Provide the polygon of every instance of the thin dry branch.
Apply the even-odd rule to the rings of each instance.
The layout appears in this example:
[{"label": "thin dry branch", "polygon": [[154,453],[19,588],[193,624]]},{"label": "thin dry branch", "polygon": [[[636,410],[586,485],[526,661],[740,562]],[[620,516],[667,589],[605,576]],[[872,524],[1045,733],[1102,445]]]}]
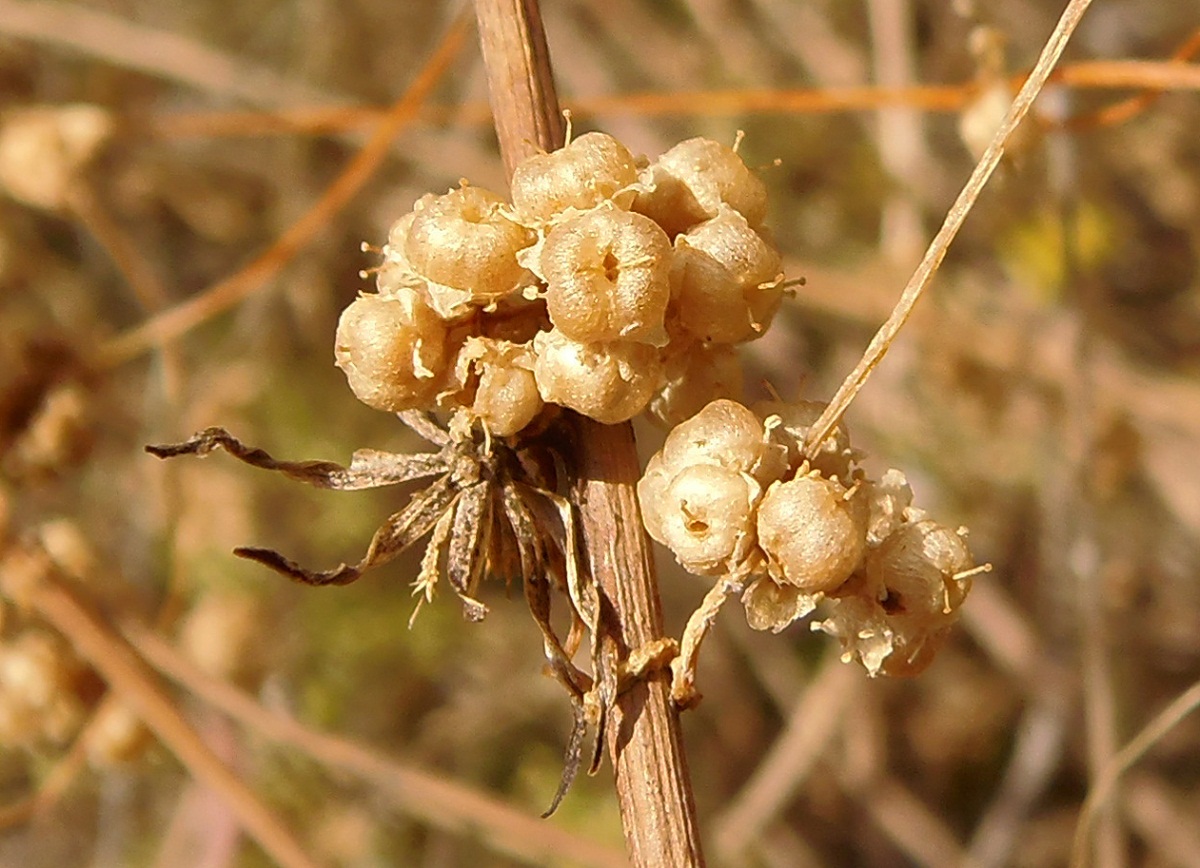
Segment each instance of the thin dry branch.
[{"label": "thin dry branch", "polygon": [[185,36],[123,19],[76,3],[52,2],[48,0],[0,0],[0,32],[10,36],[70,49],[120,67],[175,81],[213,95],[242,100],[253,105],[264,106],[329,102],[332,96],[327,92],[300,84],[289,77],[205,46]]},{"label": "thin dry branch", "polygon": [[406,91],[368,141],[316,203],[294,223],[263,253],[241,270],[185,302],[153,317],[139,326],[113,339],[100,348],[98,362],[105,367],[117,366],[152,348],[176,339],[191,329],[235,305],[263,286],[314,237],[370,180],[388,153],[392,140],[412,119],[456,56],[466,34],[468,17],[460,15]]},{"label": "thin dry branch", "polygon": [[553,857],[596,868],[620,868],[627,864],[621,851],[581,837],[441,775],[430,773],[386,756],[363,745],[312,729],[279,711],[268,710],[243,691],[198,669],[156,632],[137,622],[125,622],[121,629],[126,638],[152,666],[202,700],[265,737],[293,747],[326,766],[348,772],[379,787],[393,805],[419,821],[454,834],[476,836],[496,852],[533,864],[544,864]]},{"label": "thin dry branch", "polygon": [[878,365],[912,312],[916,303],[931,281],[952,242],[1004,153],[1007,142],[1048,80],[1069,39],[1092,0],[1070,0],[1045,46],[1029,78],[1010,107],[1000,127],[946,217],[888,319],[874,336],[858,365],[845,379],[823,413],[810,429],[805,445],[809,452],[823,441],[837,425],[854,398],[864,385],[872,370]]},{"label": "thin dry branch", "polygon": [[1196,682],[1172,701],[1160,712],[1123,748],[1114,756],[1109,763],[1094,780],[1080,811],[1075,833],[1070,864],[1074,868],[1082,868],[1089,863],[1088,841],[1098,811],[1107,804],[1121,776],[1177,725],[1200,706],[1200,682]]},{"label": "thin dry branch", "polygon": [[213,753],[183,717],[170,697],[165,694],[128,644],[52,575],[46,575],[22,598],[29,606],[70,641],[78,652],[128,704],[196,779],[220,794],[247,833],[279,864],[288,868],[316,868],[316,864],[272,811],[264,805],[247,785]]}]

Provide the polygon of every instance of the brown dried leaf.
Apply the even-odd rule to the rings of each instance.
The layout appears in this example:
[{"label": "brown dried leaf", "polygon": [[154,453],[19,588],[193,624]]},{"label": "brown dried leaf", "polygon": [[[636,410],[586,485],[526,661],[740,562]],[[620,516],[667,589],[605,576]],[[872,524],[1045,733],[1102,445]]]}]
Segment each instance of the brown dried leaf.
[{"label": "brown dried leaf", "polygon": [[472,621],[481,621],[488,611],[487,607],[473,596],[481,578],[486,558],[487,544],[491,522],[490,508],[491,502],[488,482],[479,482],[464,489],[456,502],[448,556],[448,575],[450,583],[462,601],[466,619]]},{"label": "brown dried leaf", "polygon": [[342,565],[327,571],[309,571],[272,550],[259,548],[241,547],[234,550],[236,555],[258,562],[299,582],[314,585],[343,585],[353,582],[368,570],[388,562],[431,530],[443,514],[452,507],[457,494],[448,476],[443,476],[428,487],[416,493],[404,509],[392,515],[376,532],[365,556],[356,566]]},{"label": "brown dried leaf", "polygon": [[293,479],[321,488],[340,490],[357,490],[381,487],[445,473],[449,468],[443,456],[431,453],[399,454],[367,449],[354,452],[349,468],[328,461],[278,461],[262,449],[246,446],[221,427],[210,427],[198,433],[185,443],[145,447],[147,452],[162,459],[184,455],[206,456],[219,447],[245,463],[261,468],[280,472]]}]

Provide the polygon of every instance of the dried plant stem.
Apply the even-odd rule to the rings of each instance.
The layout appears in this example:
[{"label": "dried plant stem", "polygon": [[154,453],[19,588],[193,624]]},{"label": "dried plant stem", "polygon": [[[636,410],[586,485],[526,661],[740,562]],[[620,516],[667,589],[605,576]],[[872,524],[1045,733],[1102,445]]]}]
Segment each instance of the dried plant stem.
[{"label": "dried plant stem", "polygon": [[276,863],[287,868],[315,868],[316,864],[282,823],[228,767],[212,752],[189,724],[130,647],[54,577],[47,576],[29,591],[27,603],[47,622],[69,639],[77,651],[129,705],[197,780],[219,793],[245,830]]},{"label": "dried plant stem", "polygon": [[805,446],[809,452],[823,441],[836,426],[872,371],[879,363],[910,316],[918,300],[928,286],[971,209],[1002,157],[1008,141],[1051,75],[1072,33],[1092,0],[1070,0],[1041,53],[1033,70],[1008,111],[1000,127],[946,217],[888,319],[874,336],[859,363],[845,379],[825,410],[810,430]]},{"label": "dried plant stem", "polygon": [[1190,714],[1200,708],[1200,682],[1196,682],[1176,698],[1158,714],[1123,748],[1112,757],[1108,764],[1094,780],[1087,797],[1082,805],[1074,836],[1070,865],[1074,868],[1082,868],[1090,863],[1088,847],[1090,834],[1098,812],[1109,800],[1121,775],[1143,756],[1171,730]]},{"label": "dried plant stem", "polygon": [[[578,506],[583,539],[592,574],[600,586],[607,610],[603,619],[622,655],[663,636],[661,607],[653,565],[636,498],[635,485],[640,472],[631,425],[607,426],[576,416],[573,497]],[[619,698],[606,730],[627,844],[634,866],[699,866],[704,864],[678,716],[670,696],[669,672],[661,671],[633,684]],[[508,172],[525,156],[563,145],[563,131],[536,0],[475,0],[496,128]]]}]

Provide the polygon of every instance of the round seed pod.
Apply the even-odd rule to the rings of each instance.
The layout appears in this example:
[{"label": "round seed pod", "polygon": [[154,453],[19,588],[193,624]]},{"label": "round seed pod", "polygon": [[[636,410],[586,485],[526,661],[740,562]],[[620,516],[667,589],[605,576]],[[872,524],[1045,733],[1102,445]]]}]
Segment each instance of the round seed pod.
[{"label": "round seed pod", "polygon": [[838,483],[811,472],[786,482],[777,482],[768,489],[759,507],[757,525],[759,544],[767,556],[769,574],[777,581],[789,584],[809,594],[832,591],[846,581],[861,563],[866,547],[866,507],[861,497],[848,496],[848,490]]},{"label": "round seed pod", "polygon": [[661,382],[661,364],[656,350],[648,345],[621,341],[595,344],[575,342],[557,330],[540,333],[534,340],[535,360],[534,373],[538,389],[544,401],[565,406],[603,423],[610,424],[628,420],[642,411]]},{"label": "round seed pod", "polygon": [[82,721],[84,709],[77,690],[80,667],[59,639],[41,630],[28,629],[0,644],[0,741],[6,744],[34,748],[44,743],[63,743],[75,732]]},{"label": "round seed pod", "polygon": [[764,485],[777,478],[784,468],[779,450],[767,441],[762,424],[750,409],[732,400],[719,399],[710,403],[694,416],[677,426],[668,434],[660,454],[665,467],[677,471],[694,464],[712,464],[752,476]]},{"label": "round seed pod", "polygon": [[739,213],[754,227],[761,226],[767,212],[767,192],[764,183],[748,169],[736,151],[720,143],[706,138],[693,138],[677,144],[658,158],[642,176],[648,190],[635,197],[632,209],[651,217],[673,236],[717,215],[721,204],[727,205]]},{"label": "round seed pod", "polygon": [[675,275],[678,293],[677,314],[681,325],[689,333],[702,340],[719,343],[736,343],[759,337],[770,324],[782,300],[780,288],[781,258],[777,250],[749,225],[742,215],[723,204],[715,217],[690,229],[675,239]]},{"label": "round seed pod", "polygon": [[152,743],[153,738],[149,730],[139,717],[124,702],[102,705],[88,732],[86,747],[88,758],[93,767],[101,769],[131,762],[139,758]]},{"label": "round seed pod", "polygon": [[904,617],[909,632],[940,628],[965,599],[969,583],[956,581],[954,576],[969,569],[974,564],[963,536],[929,518],[901,526],[867,554],[866,563],[867,576],[872,587],[883,591],[882,607],[894,618]]},{"label": "round seed pod", "polygon": [[565,336],[584,342],[627,340],[661,346],[667,343],[664,319],[671,292],[670,279],[672,247],[665,233],[649,218],[611,207],[599,207],[562,222],[550,232],[541,251],[541,268],[547,284],[545,299],[551,321]]},{"label": "round seed pod", "polygon": [[[661,500],[656,510],[659,521],[655,528],[659,534],[655,538],[669,548],[687,571],[700,575],[718,575],[731,572],[746,559],[754,544],[753,507],[760,490],[757,484],[747,476],[717,465],[695,464],[677,472],[661,492]],[[648,485],[644,490],[647,498],[656,493]]]},{"label": "round seed pod", "polygon": [[343,371],[354,394],[368,406],[389,412],[433,407],[447,363],[447,325],[411,290],[394,296],[362,295],[344,310],[339,320],[335,342],[335,362]]},{"label": "round seed pod", "polygon": [[[426,280],[459,291],[447,294],[450,302],[465,295],[465,300],[482,304],[494,301],[513,291],[525,278],[525,271],[516,259],[516,252],[534,242],[533,233],[504,215],[504,200],[496,194],[478,187],[465,186],[419,202],[403,243],[404,256],[414,271]],[[389,238],[389,247],[398,244],[399,239]],[[399,222],[392,230],[401,229]]]},{"label": "round seed pod", "polygon": [[587,210],[614,196],[637,181],[637,172],[632,154],[614,137],[593,131],[578,137],[557,151],[531,156],[515,168],[511,183],[511,195],[514,208],[521,219],[534,224],[547,222],[568,209]]},{"label": "round seed pod", "polygon": [[492,434],[503,437],[512,436],[524,429],[542,409],[544,403],[538,391],[533,372],[534,356],[530,347],[492,338],[472,337],[467,339],[455,363],[455,377],[465,393],[464,402],[469,404],[473,415],[485,423]]},{"label": "round seed pod", "polygon": [[698,413],[708,403],[721,398],[740,401],[743,391],[743,372],[739,353],[731,346],[685,340],[683,348],[676,351],[674,340],[664,363],[664,385],[651,401],[648,410],[652,417],[669,429]]}]

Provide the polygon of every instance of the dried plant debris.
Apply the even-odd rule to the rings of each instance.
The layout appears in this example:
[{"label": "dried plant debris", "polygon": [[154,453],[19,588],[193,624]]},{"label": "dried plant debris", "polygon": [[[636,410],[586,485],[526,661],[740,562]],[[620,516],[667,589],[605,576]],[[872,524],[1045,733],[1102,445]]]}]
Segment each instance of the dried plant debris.
[{"label": "dried plant debris", "polygon": [[[594,725],[599,745],[608,708],[615,694],[616,674],[595,680],[572,662],[585,630],[598,636],[599,598],[590,577],[580,570],[571,507],[553,491],[552,457],[536,454],[545,447],[533,441],[518,443],[491,438],[460,410],[443,429],[431,417],[415,412],[400,415],[416,432],[440,447],[436,453],[401,454],[370,450],[357,450],[348,467],[325,461],[283,461],[243,443],[221,428],[206,428],[185,443],[146,447],[160,459],[186,455],[204,456],[219,448],[244,462],[317,487],[347,491],[382,487],[415,480],[431,480],[377,530],[360,562],[324,570],[311,570],[268,548],[240,547],[235,554],[258,562],[294,580],[311,585],[343,585],[384,564],[426,536],[430,537],[414,587],[419,608],[434,598],[441,575],[445,574],[469,621],[482,621],[489,609],[479,598],[479,588],[487,574],[521,578],[527,603],[540,630],[549,671],[567,691],[574,707],[575,731],[570,740],[562,785],[551,809],[555,809],[581,764],[584,731]],[[551,622],[552,597],[556,593],[569,602],[573,626],[565,640],[559,637]],[[593,671],[598,671],[598,643],[593,641]],[[592,770],[598,765],[598,750],[591,761]]]}]

